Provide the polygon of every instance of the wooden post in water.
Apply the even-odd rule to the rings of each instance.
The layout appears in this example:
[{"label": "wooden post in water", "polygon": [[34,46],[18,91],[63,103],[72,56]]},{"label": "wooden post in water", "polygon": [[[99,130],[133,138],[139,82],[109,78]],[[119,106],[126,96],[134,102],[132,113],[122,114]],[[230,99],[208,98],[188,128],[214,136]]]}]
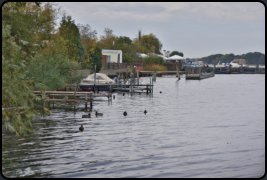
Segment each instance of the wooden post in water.
[{"label": "wooden post in water", "polygon": [[155,71],[152,76],[152,80],[155,81],[156,81],[156,71]]},{"label": "wooden post in water", "polygon": [[90,111],[92,111],[92,107],[93,107],[92,103],[93,99],[92,94],[90,94]]},{"label": "wooden post in water", "polygon": [[176,62],[176,69],[177,73],[176,71],[176,77],[178,77],[178,62]]},{"label": "wooden post in water", "polygon": [[74,107],[75,109],[76,97],[76,81],[75,83],[75,87],[74,100]]},{"label": "wooden post in water", "polygon": [[151,91],[153,94],[153,79],[152,82],[152,86]]},{"label": "wooden post in water", "polygon": [[177,76],[179,81],[180,79],[179,66],[177,61],[176,63],[176,70],[177,68],[176,78]]},{"label": "wooden post in water", "polygon": [[150,78],[150,93],[151,91],[151,84],[152,78]]},{"label": "wooden post in water", "polygon": [[139,86],[139,71],[137,71],[137,83]]},{"label": "wooden post in water", "polygon": [[126,82],[128,82],[129,84],[128,79],[128,67],[126,70]]},{"label": "wooden post in water", "polygon": [[95,69],[94,76],[94,94],[95,92],[95,88],[96,76],[96,65],[94,65],[94,71]]},{"label": "wooden post in water", "polygon": [[85,95],[85,101],[86,99],[85,106],[86,111],[87,109],[87,92]]},{"label": "wooden post in water", "polygon": [[131,87],[131,96],[132,94],[132,90],[133,92],[132,87],[132,80],[130,85]]}]

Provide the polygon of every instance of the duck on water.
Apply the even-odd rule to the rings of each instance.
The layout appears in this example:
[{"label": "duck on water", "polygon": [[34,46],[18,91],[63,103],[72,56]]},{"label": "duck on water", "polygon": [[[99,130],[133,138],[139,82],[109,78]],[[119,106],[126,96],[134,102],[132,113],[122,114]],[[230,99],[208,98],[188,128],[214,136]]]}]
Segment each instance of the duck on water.
[{"label": "duck on water", "polygon": [[84,128],[82,124],[79,128],[79,129],[81,132],[85,129]]}]

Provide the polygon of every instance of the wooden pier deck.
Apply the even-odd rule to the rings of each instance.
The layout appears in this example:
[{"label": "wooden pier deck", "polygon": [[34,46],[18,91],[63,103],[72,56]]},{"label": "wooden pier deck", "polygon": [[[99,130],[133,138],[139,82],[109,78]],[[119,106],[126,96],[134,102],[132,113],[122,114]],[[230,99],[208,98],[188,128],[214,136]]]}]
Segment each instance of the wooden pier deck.
[{"label": "wooden pier deck", "polygon": [[[50,106],[50,102],[52,102],[54,108],[54,102],[73,102],[74,104],[74,110],[75,108],[75,104],[78,103],[84,103],[85,105],[85,109],[87,109],[87,104],[89,101],[89,107],[90,111],[92,110],[94,98],[97,97],[107,97],[109,102],[109,100],[112,101],[112,95],[111,93],[107,94],[94,94],[93,92],[89,92],[83,91],[79,92],[73,91],[75,92],[61,91],[34,91],[32,92],[38,96],[42,96],[42,94],[44,94],[50,98],[48,99],[46,99],[42,97],[43,107],[43,108],[45,107],[45,103],[48,102],[48,106]],[[59,98],[57,97],[62,97],[60,96],[64,96],[64,98]],[[58,98],[55,98],[56,97]]]},{"label": "wooden pier deck", "polygon": [[[59,91],[43,91],[43,95],[44,94],[50,98],[48,99],[42,99],[43,102],[67,102],[84,103],[91,102],[93,101],[95,97],[107,97],[108,99],[113,95],[109,94],[95,94],[92,92],[77,92]],[[41,96],[42,92],[40,91],[33,91],[33,93],[39,96]],[[59,98],[57,97],[62,97],[60,96],[64,96],[64,98]],[[55,98],[56,97],[58,98]]]}]

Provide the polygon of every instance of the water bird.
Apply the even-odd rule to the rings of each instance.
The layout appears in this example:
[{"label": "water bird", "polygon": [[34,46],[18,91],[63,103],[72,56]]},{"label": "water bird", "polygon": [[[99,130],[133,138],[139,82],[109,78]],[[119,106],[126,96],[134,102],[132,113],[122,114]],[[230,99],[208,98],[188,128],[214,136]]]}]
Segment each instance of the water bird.
[{"label": "water bird", "polygon": [[127,114],[126,110],[123,114],[125,117]]},{"label": "water bird", "polygon": [[102,113],[98,113],[96,110],[95,115],[98,116],[102,116],[104,114]]},{"label": "water bird", "polygon": [[90,113],[87,115],[82,115],[82,118],[91,118],[91,114]]},{"label": "water bird", "polygon": [[147,112],[145,109],[144,113],[146,114]]},{"label": "water bird", "polygon": [[161,90],[160,93],[162,93]]},{"label": "water bird", "polygon": [[82,124],[79,128],[79,129],[81,132],[85,129],[84,128]]}]

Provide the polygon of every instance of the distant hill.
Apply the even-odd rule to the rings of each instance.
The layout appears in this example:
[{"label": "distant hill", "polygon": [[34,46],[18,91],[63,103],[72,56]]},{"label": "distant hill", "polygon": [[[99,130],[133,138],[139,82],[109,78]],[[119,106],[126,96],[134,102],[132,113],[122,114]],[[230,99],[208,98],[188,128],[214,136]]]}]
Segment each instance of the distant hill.
[{"label": "distant hill", "polygon": [[249,53],[240,55],[228,54],[222,55],[224,54],[218,54],[212,55],[205,57],[199,58],[201,59],[191,58],[187,58],[187,61],[196,61],[196,60],[205,62],[208,64],[216,63],[217,64],[220,60],[220,63],[228,63],[235,59],[245,59],[247,63],[247,60],[249,64],[256,64],[265,65],[265,54],[263,54],[259,52],[253,52],[255,53],[250,52]]}]

